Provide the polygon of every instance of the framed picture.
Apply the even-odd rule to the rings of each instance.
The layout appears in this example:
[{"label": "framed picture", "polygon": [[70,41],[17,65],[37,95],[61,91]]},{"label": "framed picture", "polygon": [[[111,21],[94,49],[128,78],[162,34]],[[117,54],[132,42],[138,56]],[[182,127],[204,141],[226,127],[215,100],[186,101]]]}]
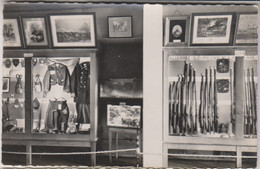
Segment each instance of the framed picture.
[{"label": "framed picture", "polygon": [[19,47],[23,46],[21,44],[20,31],[19,33],[18,20],[16,19],[3,19],[3,47]]},{"label": "framed picture", "polygon": [[107,125],[109,126],[118,127],[133,128],[137,128],[139,124],[140,126],[141,110],[141,106],[133,105],[135,106],[125,105],[112,105],[108,104],[107,107]]},{"label": "framed picture", "polygon": [[10,92],[10,77],[3,77],[2,86],[2,90],[5,94],[6,93]]},{"label": "framed picture", "polygon": [[237,23],[234,43],[237,45],[257,45],[258,41],[258,31],[257,33],[258,27],[258,18],[257,13],[239,13],[237,19]]},{"label": "framed picture", "polygon": [[46,21],[45,17],[34,17],[36,18],[23,17],[22,20],[24,35],[25,39],[25,43],[27,47],[35,47],[44,46],[48,46],[48,40],[46,26]]},{"label": "framed picture", "polygon": [[96,45],[95,24],[95,18],[94,14],[77,14],[73,15],[50,15],[51,28],[53,45],[55,47],[95,47]]},{"label": "framed picture", "polygon": [[172,17],[166,17],[165,30],[165,46],[183,45],[187,45],[188,37],[188,29],[189,27],[188,16],[176,16]]},{"label": "framed picture", "polygon": [[109,16],[108,19],[108,23],[109,37],[132,37],[132,17],[130,16],[120,16],[122,17]]},{"label": "framed picture", "polygon": [[191,37],[191,45],[229,45],[232,43],[233,26],[234,13],[216,13],[214,14],[192,14],[192,18]]}]

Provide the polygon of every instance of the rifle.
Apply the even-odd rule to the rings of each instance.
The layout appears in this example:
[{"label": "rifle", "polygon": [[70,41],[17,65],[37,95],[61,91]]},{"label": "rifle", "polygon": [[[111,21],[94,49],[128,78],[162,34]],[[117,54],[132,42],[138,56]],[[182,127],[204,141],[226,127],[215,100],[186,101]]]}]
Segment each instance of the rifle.
[{"label": "rifle", "polygon": [[204,92],[204,112],[203,117],[204,115],[203,119],[204,117],[204,125],[205,125],[204,127],[206,131],[203,132],[206,132],[208,128],[208,117],[207,119],[208,111],[208,71],[206,67],[205,69],[205,84],[204,89],[205,87]]},{"label": "rifle", "polygon": [[[249,134],[248,131],[248,124],[249,126],[248,119],[249,108],[248,105],[249,107],[248,98],[248,94],[247,81],[245,81],[245,90],[244,88],[245,92],[245,99],[244,106],[245,104],[244,111],[245,111],[244,114],[244,134]],[[246,70],[244,70],[244,75],[246,78]]]},{"label": "rifle", "polygon": [[204,87],[204,79],[203,74],[201,74],[201,78],[200,93],[200,103],[199,112],[199,116],[200,128],[202,128],[204,132],[205,127],[204,129],[204,114],[203,116],[204,112],[204,108],[203,110],[204,106],[204,99],[203,101],[204,95],[204,91],[203,93]]},{"label": "rifle", "polygon": [[192,122],[192,132],[193,134],[196,130],[197,132],[197,117],[198,119],[197,114],[197,105],[196,90],[196,73],[194,69],[193,70],[192,88],[192,120],[191,118]]},{"label": "rifle", "polygon": [[192,127],[192,99],[193,95],[192,90],[192,85],[193,85],[192,81],[193,73],[192,66],[190,63],[189,68],[189,73],[188,88],[187,97],[188,95],[187,100],[187,109],[186,114],[187,112],[186,116],[187,126],[186,131],[187,129],[186,133],[189,132]]},{"label": "rifle", "polygon": [[179,82],[180,81],[177,81],[174,86],[173,89],[173,93],[172,97],[173,101],[173,105],[172,109],[173,113],[173,120],[172,118],[173,124],[172,122],[173,128],[173,133],[176,133],[177,127],[177,106],[178,98],[177,100],[178,95],[178,91],[177,86]]},{"label": "rifle", "polygon": [[234,125],[235,121],[234,109],[233,98],[233,82],[232,69],[230,69],[230,91],[231,103],[230,108],[231,112],[230,116],[231,114],[231,119],[232,127]]},{"label": "rifle", "polygon": [[214,68],[214,120],[215,132],[218,132],[218,117],[219,119],[218,115],[217,106],[218,102],[217,97],[217,87],[216,72],[216,68]]},{"label": "rifle", "polygon": [[177,97],[177,113],[176,128],[176,133],[179,134],[182,126],[181,127],[182,123],[182,114],[181,116],[182,107],[181,109],[182,104],[182,100],[181,102],[182,96],[181,90],[182,84],[182,76],[179,75],[178,80],[177,87],[176,85],[178,93],[176,97]]},{"label": "rifle", "polygon": [[252,113],[252,134],[256,135],[256,116],[257,118],[256,110],[257,112],[256,103],[256,91],[254,77],[254,71],[252,67],[251,68],[251,91],[252,95],[251,93],[252,99],[251,97]]},{"label": "rifle", "polygon": [[185,134],[186,133],[188,129],[187,128],[187,120],[188,120],[187,116],[188,110],[187,111],[188,107],[187,105],[188,103],[188,85],[189,69],[189,64],[186,62],[185,61],[184,69],[183,86],[183,90],[182,95],[183,99],[182,100],[183,104],[182,108],[183,108],[182,114],[183,112],[182,125],[182,132],[184,136]]},{"label": "rifle", "polygon": [[173,130],[172,119],[173,115],[172,112],[173,114],[172,110],[173,104],[173,99],[172,97],[173,93],[172,95],[173,89],[172,91],[173,85],[176,83],[174,82],[173,82],[169,84],[169,134],[173,134]]},{"label": "rifle", "polygon": [[212,109],[213,105],[212,102],[213,98],[212,95],[213,97],[212,88],[212,70],[210,66],[209,71],[210,71],[209,80],[209,87],[208,91],[209,89],[208,93],[209,91],[208,100],[209,100],[208,103],[208,130],[210,134],[212,130]]},{"label": "rifle", "polygon": [[247,85],[248,91],[247,89],[248,93],[247,91],[248,95],[248,100],[249,104],[248,102],[249,107],[248,118],[248,134],[252,134],[251,129],[253,123],[252,120],[252,104],[249,102],[252,101],[252,94],[251,90],[252,91],[251,87],[250,76],[250,71],[251,70],[247,69]]}]

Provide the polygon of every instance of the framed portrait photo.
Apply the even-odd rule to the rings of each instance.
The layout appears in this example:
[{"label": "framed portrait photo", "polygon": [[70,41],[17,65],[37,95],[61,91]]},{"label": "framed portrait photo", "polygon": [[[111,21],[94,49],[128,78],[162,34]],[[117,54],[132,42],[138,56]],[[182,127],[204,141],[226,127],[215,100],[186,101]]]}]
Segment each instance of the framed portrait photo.
[{"label": "framed portrait photo", "polygon": [[3,47],[21,47],[21,41],[19,29],[18,25],[18,21],[15,17],[15,19],[3,19]]},{"label": "framed portrait photo", "polygon": [[108,27],[109,37],[117,37],[115,38],[124,37],[132,37],[132,17],[130,16],[119,16],[121,17],[115,16],[109,16],[108,19]]},{"label": "framed portrait photo", "polygon": [[10,91],[10,77],[3,77],[2,86],[2,92],[5,93],[9,93]]},{"label": "framed portrait photo", "polygon": [[187,16],[175,16],[171,17],[166,17],[165,28],[165,46],[182,46],[187,45],[188,39],[188,33],[189,23],[188,21],[189,17]]},{"label": "framed portrait photo", "polygon": [[44,46],[48,46],[48,40],[46,26],[46,21],[45,17],[34,17],[36,18],[23,17],[22,20],[24,35],[25,39],[25,43],[27,47],[35,47]]},{"label": "framed portrait photo", "polygon": [[205,13],[203,14],[192,14],[192,18],[191,37],[191,45],[230,45],[232,42],[233,25],[234,13],[221,13],[209,14]]},{"label": "framed portrait photo", "polygon": [[71,15],[50,15],[51,31],[52,39],[54,48],[55,47],[95,47],[96,45],[95,24],[95,18],[94,14],[77,14],[73,15],[69,14]]},{"label": "framed portrait photo", "polygon": [[257,13],[239,13],[237,19],[236,31],[235,35],[234,42],[236,45],[257,45],[258,41],[258,18]]}]

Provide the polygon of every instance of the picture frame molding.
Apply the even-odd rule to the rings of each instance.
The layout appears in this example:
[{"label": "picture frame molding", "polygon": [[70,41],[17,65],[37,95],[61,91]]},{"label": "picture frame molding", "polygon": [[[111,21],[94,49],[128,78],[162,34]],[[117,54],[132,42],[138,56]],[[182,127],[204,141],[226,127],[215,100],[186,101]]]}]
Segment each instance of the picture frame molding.
[{"label": "picture frame molding", "polygon": [[[107,23],[108,37],[111,38],[132,38],[133,36],[133,17],[130,15],[126,15],[124,16],[107,16]],[[109,19],[111,18],[130,18],[130,25],[131,23],[130,28],[131,28],[130,35],[128,36],[111,36],[110,33],[110,23]]]},{"label": "picture frame molding", "polygon": [[[189,42],[188,44],[189,35],[190,21],[190,16],[188,15],[181,15],[179,16],[166,16],[165,19],[165,27],[164,32],[165,30],[164,34],[165,32],[164,39],[165,37],[164,41],[164,45],[165,47],[174,46],[188,46]],[[169,42],[169,36],[168,36],[170,32],[169,33],[170,21],[172,20],[186,20],[185,35],[185,42]]]},{"label": "picture frame molding", "polygon": [[[97,40],[96,25],[96,13],[94,12],[91,12],[87,13],[68,13],[58,14],[56,13],[48,14],[49,23],[50,27],[50,35],[53,49],[54,48],[96,48],[97,44]],[[74,45],[55,46],[55,44],[53,34],[54,33],[52,29],[51,17],[54,16],[75,16],[78,15],[89,15],[93,17],[93,25],[94,37],[93,35],[94,40],[93,41],[94,45],[89,45],[91,46],[85,45],[80,45],[78,46]]]},{"label": "picture frame molding", "polygon": [[[191,19],[190,36],[190,45],[193,46],[217,46],[232,45],[233,43],[234,32],[236,19],[235,14],[235,12],[218,12],[214,13],[192,13],[191,15]],[[194,25],[194,17],[197,16],[219,16],[217,15],[223,16],[227,15],[231,15],[232,19],[231,17],[230,30],[230,34],[228,42],[226,43],[222,42],[224,43],[193,43]]]},{"label": "picture frame molding", "polygon": [[[49,48],[51,46],[50,37],[50,25],[48,21],[48,17],[44,15],[35,15],[31,16],[25,15],[20,17],[22,27],[24,38],[24,44],[25,48]],[[29,19],[33,18],[31,19],[36,18],[43,18],[45,22],[45,26],[46,36],[47,45],[28,45],[26,39],[26,32],[25,34],[23,19]]]},{"label": "picture frame molding", "polygon": [[[241,15],[248,15],[246,14],[252,15],[256,14],[257,16],[257,12],[237,12],[236,17],[236,23],[235,27],[234,36],[233,45],[239,46],[243,46],[244,44],[244,46],[251,45],[257,45],[257,43],[236,43],[238,30],[239,20]],[[259,24],[258,26],[258,31],[259,29]],[[258,35],[259,37],[259,34]]]}]

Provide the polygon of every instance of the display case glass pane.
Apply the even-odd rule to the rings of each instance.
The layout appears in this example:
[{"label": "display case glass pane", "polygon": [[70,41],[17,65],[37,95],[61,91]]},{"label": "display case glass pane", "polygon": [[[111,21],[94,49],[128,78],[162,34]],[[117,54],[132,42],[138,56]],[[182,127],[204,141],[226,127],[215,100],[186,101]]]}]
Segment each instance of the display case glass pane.
[{"label": "display case glass pane", "polygon": [[21,133],[25,132],[25,103],[24,105],[25,97],[25,62],[24,58],[3,58],[2,71],[2,129],[3,133]]},{"label": "display case glass pane", "polygon": [[169,135],[186,136],[196,136],[219,137],[234,137],[235,125],[234,98],[234,67],[235,57],[218,55],[219,56],[168,56],[168,78],[169,100],[168,104],[169,116]]},{"label": "display case glass pane", "polygon": [[89,133],[90,125],[90,57],[78,58],[80,57],[52,58],[41,57],[41,58],[32,58],[32,80],[33,84],[32,113],[32,133],[41,133],[62,134]]}]

